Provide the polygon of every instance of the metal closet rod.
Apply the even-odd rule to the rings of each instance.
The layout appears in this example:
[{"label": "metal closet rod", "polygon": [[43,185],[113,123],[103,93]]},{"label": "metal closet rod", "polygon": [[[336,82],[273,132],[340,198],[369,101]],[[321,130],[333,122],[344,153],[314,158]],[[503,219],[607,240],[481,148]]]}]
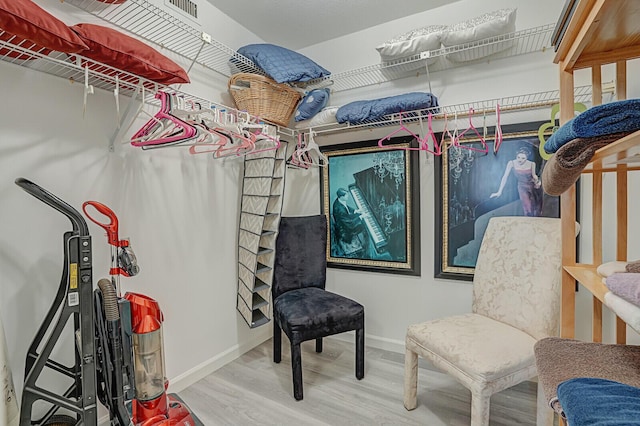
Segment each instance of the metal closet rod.
[{"label": "metal closet rod", "polygon": [[[247,116],[249,121],[257,123],[262,122],[275,128],[278,134],[282,136],[294,136],[295,134],[293,129],[292,129],[275,124],[263,120],[258,116],[250,114],[246,111],[241,110],[219,103],[193,95],[166,86],[161,89],[168,93],[174,94],[184,100],[184,104],[188,107],[202,109],[213,108],[233,114],[237,116]],[[155,106],[160,106],[160,101],[155,96],[155,91],[147,96],[145,96],[145,103]]]}]

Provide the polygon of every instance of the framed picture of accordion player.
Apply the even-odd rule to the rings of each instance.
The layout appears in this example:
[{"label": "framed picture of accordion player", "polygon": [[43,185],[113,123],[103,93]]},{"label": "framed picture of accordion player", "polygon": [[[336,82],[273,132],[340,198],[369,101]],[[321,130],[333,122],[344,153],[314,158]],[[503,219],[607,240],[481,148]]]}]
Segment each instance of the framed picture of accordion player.
[{"label": "framed picture of accordion player", "polygon": [[418,151],[407,149],[418,147],[415,138],[407,136],[386,139],[382,148],[378,144],[378,139],[374,140],[320,147],[328,162],[327,167],[320,167],[321,208],[328,221],[327,234],[327,267],[352,269],[395,274],[420,275],[420,225],[419,208],[420,204]]},{"label": "framed picture of accordion player", "polygon": [[477,136],[462,139],[457,146],[449,143],[441,156],[437,156],[434,163],[435,173],[435,260],[434,277],[439,278],[472,281],[481,241],[490,218],[496,216],[525,216],[560,217],[560,197],[547,195],[543,190],[541,183],[546,161],[540,153],[540,138],[548,138],[554,123],[533,122],[502,126],[503,140],[496,148],[493,128],[486,129],[489,136],[483,142]]}]

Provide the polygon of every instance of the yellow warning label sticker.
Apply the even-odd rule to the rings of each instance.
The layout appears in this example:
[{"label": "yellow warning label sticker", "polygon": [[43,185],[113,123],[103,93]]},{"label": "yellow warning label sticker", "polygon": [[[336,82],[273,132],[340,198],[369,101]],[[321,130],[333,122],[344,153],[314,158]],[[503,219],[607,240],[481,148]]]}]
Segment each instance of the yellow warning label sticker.
[{"label": "yellow warning label sticker", "polygon": [[74,263],[70,263],[69,280],[69,288],[72,289],[77,289],[78,287],[78,264]]}]

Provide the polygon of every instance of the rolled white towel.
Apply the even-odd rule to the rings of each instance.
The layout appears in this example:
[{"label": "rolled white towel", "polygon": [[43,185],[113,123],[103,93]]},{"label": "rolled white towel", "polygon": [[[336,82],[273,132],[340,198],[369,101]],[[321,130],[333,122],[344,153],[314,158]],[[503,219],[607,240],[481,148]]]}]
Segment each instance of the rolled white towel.
[{"label": "rolled white towel", "polygon": [[601,276],[605,278],[615,273],[626,272],[626,268],[627,262],[621,261],[613,261],[607,262],[602,264],[597,267],[597,273]]},{"label": "rolled white towel", "polygon": [[604,304],[608,307],[620,318],[636,332],[640,332],[640,307],[618,296],[610,291],[605,294],[604,299]]}]

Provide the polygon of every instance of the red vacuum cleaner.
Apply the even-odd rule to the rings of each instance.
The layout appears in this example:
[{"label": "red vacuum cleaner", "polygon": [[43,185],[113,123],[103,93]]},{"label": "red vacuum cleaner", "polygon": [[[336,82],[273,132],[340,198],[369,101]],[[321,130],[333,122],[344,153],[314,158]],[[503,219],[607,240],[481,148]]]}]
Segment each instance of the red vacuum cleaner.
[{"label": "red vacuum cleaner", "polygon": [[[162,331],[163,314],[157,302],[148,296],[128,292],[121,298],[119,276],[134,276],[139,272],[136,257],[127,240],[120,240],[118,236],[118,220],[113,211],[103,204],[93,201],[84,202],[83,209],[88,218],[106,230],[111,252],[110,279],[101,279],[94,290],[91,239],[88,226],[82,215],[70,205],[38,185],[24,178],[19,178],[14,182],[28,193],[67,217],[71,223],[71,229],[63,234],[64,261],[57,293],[29,348],[26,358],[19,426],[98,426],[97,406],[99,401],[109,410],[111,426],[203,426],[199,420],[177,396],[167,393],[168,382],[165,376]],[[55,348],[63,336],[70,337],[73,344],[74,363],[68,365],[57,359]],[[108,218],[108,223],[99,222],[86,211],[90,207]],[[47,380],[40,380],[46,372]]]},{"label": "red vacuum cleaner", "polygon": [[[98,347],[106,349],[97,356],[104,358],[102,364],[109,367],[102,371],[105,387],[104,405],[109,407],[112,420],[117,420],[120,425],[151,426],[193,426],[200,423],[184,404],[175,397],[167,394],[168,382],[165,376],[162,329],[163,315],[158,302],[143,294],[128,292],[122,298],[120,287],[120,276],[130,277],[136,275],[139,271],[136,257],[127,239],[120,240],[118,236],[118,219],[114,212],[105,205],[95,201],[88,201],[83,204],[83,211],[88,218],[106,231],[108,243],[111,247],[111,265],[110,272],[111,280],[100,279],[96,306],[102,305],[104,313],[96,312],[97,317],[103,317],[104,323],[98,327],[107,336]],[[109,219],[108,223],[103,223],[92,216],[88,210],[89,206]],[[131,356],[133,360],[133,377],[129,370]],[[127,401],[132,394],[132,400]]]}]

